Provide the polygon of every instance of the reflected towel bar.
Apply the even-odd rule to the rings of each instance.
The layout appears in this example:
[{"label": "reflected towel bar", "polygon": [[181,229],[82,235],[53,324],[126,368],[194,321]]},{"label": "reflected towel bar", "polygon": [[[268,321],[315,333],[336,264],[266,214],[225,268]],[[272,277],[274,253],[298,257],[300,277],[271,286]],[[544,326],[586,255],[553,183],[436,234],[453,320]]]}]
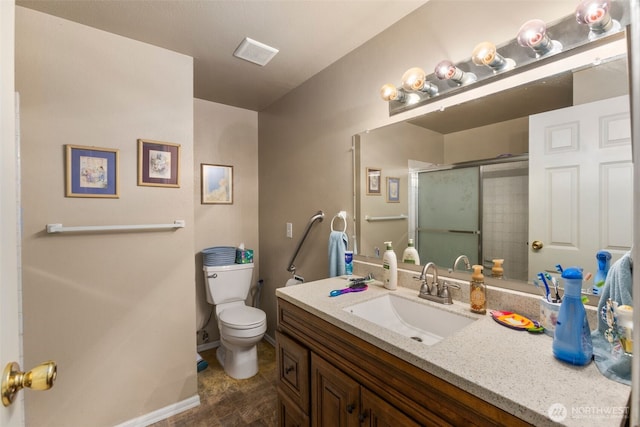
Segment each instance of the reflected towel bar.
[{"label": "reflected towel bar", "polygon": [[107,225],[85,226],[65,227],[61,224],[47,224],[46,229],[47,233],[81,232],[90,231],[133,231],[138,230],[161,229],[168,229],[185,228],[185,220],[175,220],[174,223],[168,224],[152,224],[130,225]]},{"label": "reflected towel bar", "polygon": [[372,217],[367,215],[365,216],[365,220],[369,222],[376,221],[400,220],[408,219],[408,215],[404,214],[399,214],[401,215],[393,216],[388,216]]}]

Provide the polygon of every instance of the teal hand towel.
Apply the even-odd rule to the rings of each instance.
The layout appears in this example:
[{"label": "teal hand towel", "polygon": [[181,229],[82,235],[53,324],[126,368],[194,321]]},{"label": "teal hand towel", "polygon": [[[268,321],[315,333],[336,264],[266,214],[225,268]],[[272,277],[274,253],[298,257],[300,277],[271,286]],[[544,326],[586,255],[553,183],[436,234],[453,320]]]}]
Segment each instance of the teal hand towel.
[{"label": "teal hand towel", "polygon": [[344,232],[336,231],[332,231],[329,237],[328,255],[329,267],[329,277],[333,277],[343,275],[346,273],[345,268],[345,252],[348,246],[348,238]]},{"label": "teal hand towel", "polygon": [[602,313],[608,298],[616,302],[620,305],[633,305],[632,288],[632,262],[630,252],[628,252],[624,255],[612,265],[605,280],[598,306],[598,329],[602,334],[608,327],[606,320],[602,318]]},{"label": "teal hand towel", "polygon": [[603,316],[608,298],[620,305],[633,305],[632,290],[632,261],[630,251],[612,265],[608,273],[602,290],[598,307],[598,328],[592,332],[592,337],[594,360],[599,370],[605,377],[624,384],[631,385],[631,358],[621,354],[616,355],[612,354],[612,344],[608,342],[603,333],[609,328]]}]

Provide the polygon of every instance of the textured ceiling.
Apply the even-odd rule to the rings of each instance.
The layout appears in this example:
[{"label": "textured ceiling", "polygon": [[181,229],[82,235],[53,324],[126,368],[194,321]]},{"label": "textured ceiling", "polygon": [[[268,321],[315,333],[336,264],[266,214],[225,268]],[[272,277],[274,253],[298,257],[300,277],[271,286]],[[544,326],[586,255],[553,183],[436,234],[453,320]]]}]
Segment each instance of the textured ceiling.
[{"label": "textured ceiling", "polygon": [[[262,110],[317,73],[390,26],[426,2],[426,0],[145,0],[17,0],[15,4],[188,55],[194,57],[194,97],[256,111]],[[264,67],[233,57],[233,51],[246,36],[278,49],[279,53]]]}]

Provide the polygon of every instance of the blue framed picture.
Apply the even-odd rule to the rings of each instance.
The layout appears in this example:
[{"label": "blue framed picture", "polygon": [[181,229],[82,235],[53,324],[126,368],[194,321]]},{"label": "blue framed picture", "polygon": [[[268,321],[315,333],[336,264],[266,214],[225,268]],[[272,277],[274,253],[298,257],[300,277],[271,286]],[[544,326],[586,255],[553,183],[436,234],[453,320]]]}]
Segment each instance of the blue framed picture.
[{"label": "blue framed picture", "polygon": [[392,177],[387,177],[387,203],[399,203],[400,199],[400,178]]},{"label": "blue framed picture", "polygon": [[119,166],[119,150],[115,149],[70,145],[66,145],[66,197],[111,198],[119,198],[118,170]]}]

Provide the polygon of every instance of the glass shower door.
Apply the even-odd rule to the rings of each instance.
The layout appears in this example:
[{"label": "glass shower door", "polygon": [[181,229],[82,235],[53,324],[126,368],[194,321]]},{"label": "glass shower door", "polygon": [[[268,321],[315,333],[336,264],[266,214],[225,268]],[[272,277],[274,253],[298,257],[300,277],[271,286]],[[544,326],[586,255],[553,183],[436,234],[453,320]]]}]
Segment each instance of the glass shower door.
[{"label": "glass shower door", "polygon": [[418,221],[417,225],[418,237],[418,249],[421,256],[421,263],[433,262],[437,265],[450,268],[457,257],[462,254],[466,255],[472,264],[478,264],[480,257],[480,228],[479,224],[480,212],[480,170],[477,166],[473,167],[422,172],[418,173]]}]

